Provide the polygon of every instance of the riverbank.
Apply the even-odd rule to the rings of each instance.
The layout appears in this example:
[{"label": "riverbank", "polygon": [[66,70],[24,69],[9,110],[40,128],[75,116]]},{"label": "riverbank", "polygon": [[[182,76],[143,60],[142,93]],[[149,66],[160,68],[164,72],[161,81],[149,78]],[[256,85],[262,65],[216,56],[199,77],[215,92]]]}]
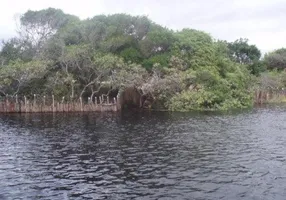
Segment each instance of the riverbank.
[{"label": "riverbank", "polygon": [[55,101],[54,96],[49,100],[45,97],[36,97],[32,100],[30,100],[25,97],[21,100],[17,97],[9,98],[5,98],[0,104],[0,113],[38,113],[61,112],[115,112],[119,111],[121,107],[115,98],[111,100],[108,98],[104,99],[103,97],[98,98],[100,99],[95,98],[95,101],[91,101],[89,98],[87,102],[84,102],[81,97],[79,100],[65,100],[64,96],[61,101]]},{"label": "riverbank", "polygon": [[[107,97],[102,96],[98,98],[97,97],[92,101],[90,97],[86,102],[81,97],[77,100],[66,100],[65,97],[62,97],[62,101],[56,101],[53,95],[50,99],[45,96],[36,96],[32,99],[28,99],[24,96],[23,98],[13,97],[8,97],[8,96],[0,101],[0,113],[36,113],[59,112],[117,112],[121,110],[129,100],[134,100],[132,101],[139,103],[136,105],[137,109],[142,109],[141,104],[141,97],[136,93],[136,98],[132,96],[133,95],[117,100],[117,98],[110,99],[107,95]],[[272,104],[282,103],[286,103],[286,91],[282,90],[255,90],[253,97],[253,105]],[[179,111],[182,112],[187,112],[191,111],[200,112],[208,112],[234,110],[238,110],[243,108],[222,109],[208,108],[200,108],[196,109],[183,110]],[[150,107],[146,110],[154,111],[167,112],[173,111],[166,109],[158,109]],[[244,108],[251,108],[251,104],[250,106],[245,106]]]},{"label": "riverbank", "polygon": [[254,102],[256,104],[262,104],[279,103],[286,103],[286,91],[282,90],[267,90],[269,91],[263,90],[259,90],[261,91],[255,91],[255,95]]}]

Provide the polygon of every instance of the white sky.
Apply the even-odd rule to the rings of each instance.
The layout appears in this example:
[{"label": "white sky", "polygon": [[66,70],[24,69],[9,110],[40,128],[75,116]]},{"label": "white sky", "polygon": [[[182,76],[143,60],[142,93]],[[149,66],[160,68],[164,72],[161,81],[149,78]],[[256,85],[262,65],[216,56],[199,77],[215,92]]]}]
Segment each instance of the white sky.
[{"label": "white sky", "polygon": [[214,38],[232,41],[241,37],[249,39],[251,44],[255,44],[263,52],[267,52],[282,47],[286,47],[286,0],[176,0],[142,0],[138,1],[134,0],[81,0],[79,1],[67,0],[1,0],[0,7],[0,39],[7,39],[15,34],[15,16],[24,13],[28,10],[38,10],[50,7],[61,8],[64,12],[78,16],[82,19],[101,14],[128,13],[134,15],[146,15],[152,20],[159,24],[173,29],[192,28],[202,30],[211,34]]}]

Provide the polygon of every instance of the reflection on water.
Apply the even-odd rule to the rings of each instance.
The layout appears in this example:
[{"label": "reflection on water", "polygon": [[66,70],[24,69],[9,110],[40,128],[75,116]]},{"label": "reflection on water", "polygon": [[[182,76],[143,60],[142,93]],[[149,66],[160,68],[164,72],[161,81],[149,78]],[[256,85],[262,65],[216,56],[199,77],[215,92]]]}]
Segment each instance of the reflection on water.
[{"label": "reflection on water", "polygon": [[181,113],[155,113],[93,114],[48,114],[0,115],[0,199],[285,199],[286,191],[285,159],[286,155],[286,107],[279,107],[262,108],[230,114],[206,113],[199,114]]}]

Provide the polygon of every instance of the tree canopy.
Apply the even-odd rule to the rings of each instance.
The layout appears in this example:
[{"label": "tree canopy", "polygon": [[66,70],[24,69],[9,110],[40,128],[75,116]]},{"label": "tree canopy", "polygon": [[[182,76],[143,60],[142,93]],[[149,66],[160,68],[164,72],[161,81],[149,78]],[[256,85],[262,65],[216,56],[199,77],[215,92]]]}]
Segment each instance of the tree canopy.
[{"label": "tree canopy", "polygon": [[273,69],[285,70],[286,68],[286,48],[282,48],[277,50],[276,50],[267,54],[265,57],[265,61],[268,67],[268,68]]},{"label": "tree canopy", "polygon": [[247,39],[241,39],[231,42],[216,40],[209,34],[202,31],[187,28],[180,31],[174,31],[159,25],[144,16],[133,16],[125,14],[99,15],[89,19],[81,20],[75,16],[67,14],[58,9],[49,8],[38,11],[28,11],[20,17],[20,26],[17,37],[2,42],[2,49],[0,53],[0,76],[0,95],[29,95],[36,94],[47,95],[52,94],[59,98],[66,96],[73,98],[83,97],[84,98],[97,96],[102,87],[108,86],[111,90],[134,86],[144,95],[149,94],[154,98],[153,108],[158,109],[178,110],[182,111],[207,109],[212,110],[248,107],[252,104],[251,84],[254,76],[259,76],[261,72],[265,70],[265,64],[269,68],[286,69],[286,49],[281,49],[268,54],[261,61],[261,51],[254,45],[249,45]]}]

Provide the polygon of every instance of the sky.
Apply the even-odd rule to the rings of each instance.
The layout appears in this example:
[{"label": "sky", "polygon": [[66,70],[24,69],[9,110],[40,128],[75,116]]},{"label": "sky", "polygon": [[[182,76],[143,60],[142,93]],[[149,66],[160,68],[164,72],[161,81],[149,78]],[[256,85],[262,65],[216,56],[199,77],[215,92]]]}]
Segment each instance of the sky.
[{"label": "sky", "polygon": [[138,1],[132,0],[82,0],[78,1],[64,0],[47,0],[43,1],[35,0],[1,0],[0,11],[0,39],[8,39],[16,34],[16,18],[30,9],[31,10],[40,10],[50,7],[62,9],[66,13],[75,15],[83,19],[95,16],[101,14],[125,13],[133,15],[145,15],[155,22],[159,24],[175,30],[180,30],[183,28],[189,28],[202,30],[210,34],[216,39],[226,40],[230,42],[240,38],[248,38],[250,44],[254,44],[264,53],[286,46],[286,0],[176,0],[142,0]]}]

